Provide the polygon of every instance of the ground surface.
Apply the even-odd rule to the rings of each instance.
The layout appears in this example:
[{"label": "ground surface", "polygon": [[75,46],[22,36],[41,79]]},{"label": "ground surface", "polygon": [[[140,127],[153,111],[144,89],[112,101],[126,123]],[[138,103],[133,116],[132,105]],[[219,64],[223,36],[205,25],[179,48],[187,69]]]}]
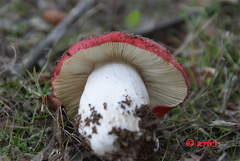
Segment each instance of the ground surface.
[{"label": "ground surface", "polygon": [[[46,1],[40,0],[0,0],[0,160],[81,160],[102,160],[91,152],[74,130],[74,125],[68,118],[63,110],[56,109],[62,104],[51,97],[50,80],[50,73],[54,68],[54,62],[59,59],[63,52],[76,42],[80,40],[112,31],[123,31],[136,33],[151,38],[167,47],[182,65],[187,75],[190,86],[189,96],[183,104],[170,112],[161,120],[157,124],[156,135],[160,143],[160,147],[153,160],[179,160],[183,161],[206,160],[240,160],[239,146],[240,142],[240,120],[239,116],[240,108],[240,38],[239,34],[240,28],[240,2],[236,0],[181,0],[122,1],[98,0],[69,28],[64,36],[56,41],[51,47],[44,48],[41,59],[35,64],[35,68],[29,69],[29,73],[23,74],[17,70],[21,68],[21,58],[30,55],[33,50],[54,28],[58,21],[62,20],[76,4],[77,0],[50,0]],[[199,143],[210,141],[205,145]]]}]

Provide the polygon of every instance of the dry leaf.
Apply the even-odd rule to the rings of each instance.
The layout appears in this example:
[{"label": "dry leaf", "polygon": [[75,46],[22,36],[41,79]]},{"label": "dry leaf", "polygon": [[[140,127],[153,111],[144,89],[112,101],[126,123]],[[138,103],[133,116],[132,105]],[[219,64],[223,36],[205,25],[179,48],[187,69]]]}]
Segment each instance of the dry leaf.
[{"label": "dry leaf", "polygon": [[10,119],[6,119],[6,120],[0,122],[0,131],[6,130],[5,129],[5,127],[8,126],[12,126],[14,129],[14,125],[15,126],[19,125],[16,123],[13,124],[11,120]]},{"label": "dry leaf", "polygon": [[214,120],[216,121],[211,121],[213,122],[209,125],[212,126],[234,126],[238,124],[230,122],[229,122],[222,120]]},{"label": "dry leaf", "polygon": [[42,101],[42,97],[40,95],[39,100],[41,103],[45,103],[46,105],[49,109],[49,110],[56,111],[58,108],[59,107],[62,105],[62,102],[57,98],[52,95],[45,95],[44,97],[44,101]]},{"label": "dry leaf", "polygon": [[24,157],[19,160],[20,161],[30,161]]},{"label": "dry leaf", "polygon": [[[51,79],[51,77],[49,73],[43,73],[39,76],[39,73],[37,73],[36,76],[40,78],[38,78],[38,81],[39,83],[47,81],[50,81]],[[34,84],[36,83],[32,80],[33,79],[29,77],[28,80],[30,83]],[[30,72],[32,76],[33,76],[33,72]]]},{"label": "dry leaf", "polygon": [[49,122],[53,121],[52,120],[52,118],[50,117],[46,118],[36,118],[34,121],[34,123],[41,127],[42,126],[43,126]]},{"label": "dry leaf", "polygon": [[47,22],[52,25],[54,26],[56,25],[66,17],[67,13],[57,10],[48,10],[44,12],[43,15],[43,16],[46,21]]},{"label": "dry leaf", "polygon": [[228,102],[227,107],[228,110],[236,111],[240,111],[240,105],[239,105],[236,103],[232,102]]},{"label": "dry leaf", "polygon": [[183,69],[189,82],[189,84],[194,85],[196,81],[196,85],[201,85],[201,83],[207,84],[206,83],[208,78],[212,78],[214,76],[215,72],[215,68],[207,67],[206,67],[202,69],[199,68],[194,66],[183,66]]},{"label": "dry leaf", "polygon": [[227,116],[232,116],[236,114],[239,114],[240,112],[240,110],[234,110],[226,109],[222,107],[218,107],[214,108],[214,110],[215,112],[223,114]]},{"label": "dry leaf", "polygon": [[[214,35],[216,34],[217,29],[213,24],[209,24],[202,32],[202,33],[205,37],[209,39]],[[204,24],[207,20],[203,21],[202,20],[201,25],[205,25]]]},{"label": "dry leaf", "polygon": [[[49,73],[42,73],[39,78],[38,81],[39,82],[43,82],[51,80],[51,77]],[[38,77],[38,74],[37,75]]]},{"label": "dry leaf", "polygon": [[6,125],[11,125],[12,123],[12,121],[8,119],[2,122],[0,122],[0,129],[1,131],[4,130]]}]

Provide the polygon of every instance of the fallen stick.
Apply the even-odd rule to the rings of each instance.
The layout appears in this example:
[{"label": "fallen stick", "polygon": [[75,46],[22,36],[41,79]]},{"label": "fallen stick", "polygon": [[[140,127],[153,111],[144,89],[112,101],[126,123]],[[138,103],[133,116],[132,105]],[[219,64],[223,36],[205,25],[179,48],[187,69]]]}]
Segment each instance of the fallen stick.
[{"label": "fallen stick", "polygon": [[[195,12],[191,12],[185,15],[185,18],[181,16],[178,17],[162,23],[153,28],[140,31],[135,34],[138,34],[144,36],[144,37],[153,38],[154,34],[159,33],[157,32],[162,32],[167,29],[172,28],[178,27],[180,25],[185,23],[186,22],[186,18],[189,19],[194,18],[192,17],[196,17],[199,12],[200,11],[193,11]],[[211,5],[207,7],[206,12],[208,13],[213,9],[214,5]]]},{"label": "fallen stick", "polygon": [[[152,38],[154,34],[156,34],[158,32],[162,32],[162,31],[167,29],[176,27],[184,23],[185,23],[185,19],[182,17],[177,17],[177,18],[170,20],[166,22],[162,23],[151,29],[143,30],[139,32],[137,32],[137,34],[142,35],[142,36]],[[189,14],[185,16],[189,18],[196,16],[195,15],[195,13],[189,13]]]},{"label": "fallen stick", "polygon": [[[70,12],[65,19],[58,24],[39,44],[33,49],[30,55],[27,55],[22,59],[23,67],[24,68],[28,70],[31,70],[40,58],[44,56],[44,50],[48,48],[50,48],[61,38],[65,35],[72,24],[80,17],[84,14],[87,9],[88,9],[94,4],[95,0],[81,0]],[[17,69],[17,71],[20,71],[22,69]]]}]

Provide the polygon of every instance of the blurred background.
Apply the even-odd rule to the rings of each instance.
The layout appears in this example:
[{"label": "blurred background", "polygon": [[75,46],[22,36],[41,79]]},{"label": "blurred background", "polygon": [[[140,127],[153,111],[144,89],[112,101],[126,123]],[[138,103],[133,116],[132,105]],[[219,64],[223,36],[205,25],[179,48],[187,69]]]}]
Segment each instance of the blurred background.
[{"label": "blurred background", "polygon": [[[73,139],[66,146],[67,138],[75,133],[70,127],[60,134],[62,142],[57,139],[52,142],[51,137],[54,133],[51,129],[56,127],[52,120],[52,116],[47,107],[39,102],[38,97],[44,95],[51,94],[50,85],[50,73],[55,67],[54,62],[72,45],[81,40],[113,31],[121,31],[135,33],[154,40],[169,49],[174,57],[181,63],[188,78],[190,86],[189,96],[185,103],[173,110],[161,120],[157,134],[160,141],[160,148],[156,156],[156,160],[180,160],[184,161],[197,160],[234,160],[240,158],[239,147],[240,122],[239,118],[240,106],[240,73],[240,15],[240,0],[91,0],[87,1],[67,0],[0,0],[0,157],[5,160],[28,160],[32,159],[47,160],[59,159],[64,156],[70,160],[80,159],[91,160],[101,160],[89,152],[81,142]],[[202,141],[206,141],[212,138],[219,140],[217,148],[201,147],[187,147],[185,142],[189,138]],[[75,16],[70,14],[73,8],[79,11],[79,15]],[[32,74],[23,74],[22,66]]]}]

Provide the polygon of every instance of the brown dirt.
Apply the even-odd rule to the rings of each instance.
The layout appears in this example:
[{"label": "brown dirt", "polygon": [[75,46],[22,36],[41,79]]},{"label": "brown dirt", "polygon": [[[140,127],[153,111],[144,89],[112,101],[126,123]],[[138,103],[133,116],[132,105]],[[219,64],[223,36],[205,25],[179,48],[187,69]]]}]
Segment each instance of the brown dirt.
[{"label": "brown dirt", "polygon": [[87,117],[84,121],[85,121],[85,126],[90,126],[90,122],[93,120]]},{"label": "brown dirt", "polygon": [[127,108],[122,104],[121,103],[121,108],[124,110]]},{"label": "brown dirt", "polygon": [[106,101],[103,105],[105,110],[107,109],[107,104]]},{"label": "brown dirt", "polygon": [[91,133],[96,133],[97,135],[97,130],[95,125],[92,129],[94,131]]},{"label": "brown dirt", "polygon": [[143,105],[139,108],[136,107],[135,111],[135,115],[141,118],[141,121],[139,123],[139,127],[142,128],[152,131],[156,130],[157,128],[157,124],[154,124],[149,126],[148,124],[152,122],[156,122],[154,121],[158,120],[155,114],[151,112],[151,110],[149,106],[147,105]]},{"label": "brown dirt", "polygon": [[127,94],[126,99],[125,101],[122,101],[122,103],[127,104],[129,107],[131,105],[132,99],[131,101],[129,96],[129,99]]},{"label": "brown dirt", "polygon": [[[110,134],[114,134],[119,137],[115,140],[114,144],[119,145],[120,145],[120,150],[116,153],[110,155],[113,157],[113,161],[140,160],[146,159],[150,160],[154,160],[154,158],[155,152],[152,150],[156,148],[154,134],[154,132],[157,128],[157,124],[148,124],[157,120],[157,119],[156,115],[152,113],[150,107],[147,105],[143,105],[139,108],[135,107],[135,113],[134,115],[141,118],[141,121],[139,121],[140,132],[144,133],[140,136],[139,137],[138,132],[134,132],[124,129],[113,127],[111,132],[108,133]],[[98,123],[98,120],[103,117],[95,111],[93,107],[92,109],[92,113],[90,117],[90,118],[85,119],[86,125],[91,123]],[[92,129],[94,131],[91,133],[96,133],[97,135],[97,130],[95,125]],[[81,116],[80,114],[78,117],[78,123],[79,123]],[[89,142],[87,138],[83,139],[87,142]],[[86,137],[91,138],[91,134]],[[77,130],[78,126],[74,128]],[[110,156],[107,153],[106,156]],[[107,160],[109,158],[103,158]],[[127,150],[127,155],[126,153]]]},{"label": "brown dirt", "polygon": [[101,114],[97,114],[97,111],[93,110],[93,111],[90,117],[92,117],[92,122],[93,124],[97,123],[97,125],[100,125],[99,120],[99,119],[103,119],[102,118]]},{"label": "brown dirt", "polygon": [[[122,160],[137,160],[144,159],[148,158],[152,160],[154,159],[154,154],[156,153],[152,150],[156,148],[154,135],[154,131],[157,129],[157,125],[153,124],[146,126],[148,123],[153,121],[157,119],[156,115],[152,113],[148,105],[142,105],[138,110],[136,107],[136,111],[135,116],[141,117],[141,121],[139,123],[140,130],[143,134],[139,137],[137,132],[134,132],[124,129],[113,127],[111,132],[108,133],[110,134],[114,134],[118,136],[119,137],[115,140],[114,144],[118,145],[119,143],[120,147],[120,151],[116,154],[113,156],[114,160],[119,160],[119,158],[125,158]],[[128,152],[127,154],[124,152]]]},{"label": "brown dirt", "polygon": [[[97,123],[95,124],[100,125],[99,120],[100,119],[102,118],[101,114],[97,114],[97,110],[96,112],[94,108],[96,107],[93,107],[89,109],[93,112],[92,113],[91,116],[86,118],[84,121],[85,121],[85,126],[90,126],[91,121],[93,124]],[[80,123],[81,118],[81,114],[80,117],[78,115],[77,122]],[[91,107],[90,103],[89,106],[90,107]]]}]

